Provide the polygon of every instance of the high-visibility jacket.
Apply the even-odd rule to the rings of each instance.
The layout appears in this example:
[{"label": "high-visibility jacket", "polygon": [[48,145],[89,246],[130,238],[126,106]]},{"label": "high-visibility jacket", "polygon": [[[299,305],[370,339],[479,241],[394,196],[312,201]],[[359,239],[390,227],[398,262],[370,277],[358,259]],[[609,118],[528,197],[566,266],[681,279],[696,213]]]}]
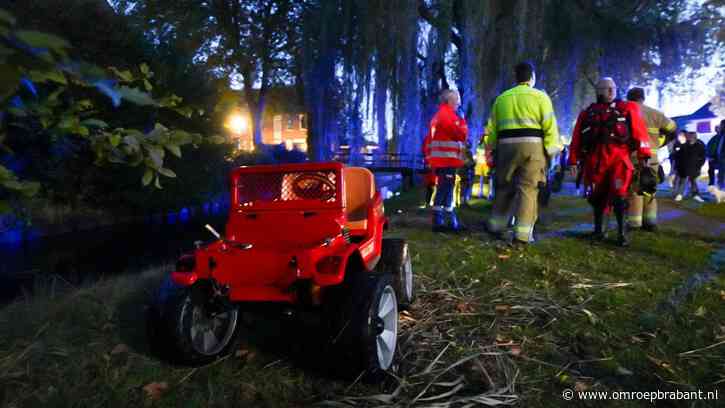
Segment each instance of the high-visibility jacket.
[{"label": "high-visibility jacket", "polygon": [[640,105],[640,110],[647,126],[651,148],[655,149],[664,145],[665,144],[667,135],[673,135],[677,127],[676,123],[671,119],[668,118],[661,112],[644,104]]},{"label": "high-visibility jacket", "polygon": [[428,158],[429,165],[433,168],[457,168],[463,166],[465,158],[464,154],[465,142],[468,132],[467,124],[464,119],[457,115],[451,106],[445,103],[440,105],[439,109],[432,119],[430,126],[430,134],[431,138],[430,147],[430,152]]},{"label": "high-visibility jacket", "polygon": [[520,84],[502,93],[497,97],[493,106],[487,126],[487,138],[486,143],[490,145],[531,142],[542,142],[545,150],[549,157],[553,157],[561,150],[563,145],[559,134],[558,128],[551,101],[547,94],[526,84]]}]

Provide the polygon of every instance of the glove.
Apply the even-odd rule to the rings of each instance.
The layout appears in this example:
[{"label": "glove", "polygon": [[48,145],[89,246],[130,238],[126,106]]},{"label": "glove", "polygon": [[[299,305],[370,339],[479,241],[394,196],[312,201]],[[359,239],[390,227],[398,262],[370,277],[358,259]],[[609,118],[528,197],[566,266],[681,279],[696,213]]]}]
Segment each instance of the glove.
[{"label": "glove", "polygon": [[656,171],[650,167],[645,166],[641,168],[639,176],[639,188],[638,195],[652,196],[656,193],[657,189],[658,181],[658,176]]}]

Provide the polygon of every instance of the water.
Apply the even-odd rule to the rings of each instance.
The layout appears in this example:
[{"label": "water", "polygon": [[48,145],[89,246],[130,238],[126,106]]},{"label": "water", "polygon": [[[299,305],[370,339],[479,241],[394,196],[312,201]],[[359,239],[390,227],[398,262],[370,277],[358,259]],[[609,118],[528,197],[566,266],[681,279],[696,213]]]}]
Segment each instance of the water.
[{"label": "water", "polygon": [[203,228],[207,222],[219,231],[223,231],[226,220],[226,210],[223,205],[212,206],[205,211],[201,208],[194,217],[189,210],[157,215],[141,222],[70,233],[49,237],[41,237],[21,242],[0,244],[0,303],[10,300],[22,293],[23,288],[31,290],[36,279],[56,275],[74,285],[94,280],[101,276],[107,276],[125,272],[139,272],[152,266],[173,262],[182,254],[193,249],[193,244],[195,240],[210,241],[214,238]]}]

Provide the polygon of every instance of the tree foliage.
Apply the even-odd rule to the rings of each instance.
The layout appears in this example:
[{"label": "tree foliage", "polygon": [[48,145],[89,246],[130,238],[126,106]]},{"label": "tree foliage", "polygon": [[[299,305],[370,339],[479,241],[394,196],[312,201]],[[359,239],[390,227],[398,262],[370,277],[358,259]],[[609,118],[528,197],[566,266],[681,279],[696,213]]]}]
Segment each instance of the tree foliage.
[{"label": "tree foliage", "polygon": [[[173,111],[176,116],[189,118],[196,113],[191,108],[181,105],[181,98],[172,94],[154,96],[153,73],[146,63],[127,70],[113,67],[105,69],[71,58],[72,45],[59,36],[42,31],[24,30],[16,26],[15,18],[9,12],[0,10],[0,70],[3,74],[0,83],[0,147],[12,156],[14,145],[23,145],[25,139],[43,135],[56,143],[61,142],[87,147],[92,151],[95,164],[101,166],[115,164],[143,168],[142,184],[152,184],[161,189],[160,176],[175,177],[174,171],[165,166],[166,152],[180,158],[182,146],[197,145],[203,141],[200,134],[169,127],[152,120],[156,112]],[[39,189],[38,183],[19,180],[12,170],[0,165],[0,182],[4,188],[0,193],[0,210],[8,211],[12,200],[33,196]],[[118,114],[119,110],[136,111],[136,120],[127,121],[125,116]]]}]

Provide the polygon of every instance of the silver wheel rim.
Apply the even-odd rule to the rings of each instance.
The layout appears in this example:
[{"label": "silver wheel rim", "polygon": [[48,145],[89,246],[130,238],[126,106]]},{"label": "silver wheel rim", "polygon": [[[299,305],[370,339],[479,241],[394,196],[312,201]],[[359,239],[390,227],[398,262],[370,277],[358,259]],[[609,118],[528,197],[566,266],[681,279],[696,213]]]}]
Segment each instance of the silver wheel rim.
[{"label": "silver wheel rim", "polygon": [[406,249],[405,255],[405,259],[403,267],[404,267],[404,276],[405,282],[404,281],[405,298],[406,296],[405,302],[411,302],[413,295],[413,281],[412,262],[408,251]]},{"label": "silver wheel rim", "polygon": [[192,315],[190,331],[191,343],[195,351],[203,355],[211,356],[220,353],[229,342],[233,334],[236,327],[238,316],[238,311],[234,309],[221,313],[212,316],[208,316],[204,308],[198,305],[194,305],[192,309]]},{"label": "silver wheel rim", "polygon": [[381,369],[386,370],[391,366],[395,352],[397,342],[398,320],[397,300],[393,288],[388,284],[381,294],[376,313],[377,318],[381,320],[383,329],[376,337],[376,343],[378,362]]}]

